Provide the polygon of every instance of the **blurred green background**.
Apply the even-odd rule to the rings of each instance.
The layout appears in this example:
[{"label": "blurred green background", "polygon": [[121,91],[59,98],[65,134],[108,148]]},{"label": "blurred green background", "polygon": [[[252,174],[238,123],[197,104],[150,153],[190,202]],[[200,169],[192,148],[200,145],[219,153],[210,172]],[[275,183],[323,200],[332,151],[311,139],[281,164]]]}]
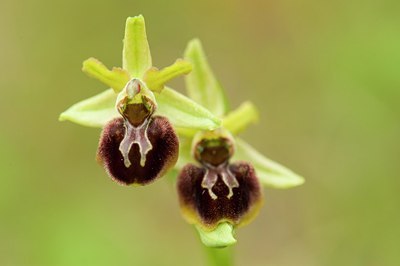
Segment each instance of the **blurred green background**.
[{"label": "blurred green background", "polygon": [[[174,189],[167,181],[160,181],[150,186],[135,189],[116,186],[94,160],[100,130],[57,121],[58,114],[75,102],[106,89],[102,84],[85,76],[80,70],[82,61],[91,56],[97,57],[108,66],[120,66],[125,17],[141,14],[145,15],[154,64],[160,67],[167,66],[183,53],[186,44],[193,36],[201,39],[211,64],[224,87],[234,107],[244,100],[253,100],[259,107],[262,121],[242,135],[262,152],[306,177],[306,184],[293,190],[266,190],[266,203],[258,219],[250,225],[237,232],[236,265],[312,266],[329,265],[397,265],[400,261],[400,161],[400,2],[385,0],[318,1],[314,0],[224,1],[207,0],[197,1],[92,1],[3,0],[1,4],[0,29],[1,86],[0,107],[0,265],[66,265],[205,265],[204,255],[197,234],[181,218]],[[172,85],[182,91],[183,83],[182,79]]]}]

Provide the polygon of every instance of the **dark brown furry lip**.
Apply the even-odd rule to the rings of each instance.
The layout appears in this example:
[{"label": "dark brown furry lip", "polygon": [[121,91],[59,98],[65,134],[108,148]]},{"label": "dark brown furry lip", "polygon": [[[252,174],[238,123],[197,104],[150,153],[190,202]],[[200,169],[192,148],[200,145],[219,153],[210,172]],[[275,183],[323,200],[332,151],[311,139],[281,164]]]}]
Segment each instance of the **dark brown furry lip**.
[{"label": "dark brown furry lip", "polygon": [[253,211],[262,201],[262,190],[254,169],[250,163],[244,162],[240,162],[230,163],[230,159],[233,154],[233,144],[230,139],[216,136],[208,139],[202,139],[194,146],[196,159],[201,165],[188,164],[182,169],[178,177],[177,188],[181,207],[184,211],[184,215],[196,217],[187,217],[189,221],[194,219],[204,226],[210,228],[215,228],[221,221],[228,221],[234,225],[239,225],[244,219],[249,219],[257,213]]},{"label": "dark brown furry lip", "polygon": [[146,154],[146,162],[141,166],[141,155],[138,143],[132,143],[128,155],[130,163],[128,167],[124,162],[124,158],[121,152],[120,147],[121,142],[124,138],[126,131],[126,125],[127,121],[121,117],[110,121],[104,128],[100,138],[97,155],[99,160],[103,165],[109,176],[114,180],[121,184],[126,185],[134,184],[141,185],[149,184],[164,175],[168,169],[174,166],[178,158],[179,143],[176,133],[167,118],[160,116],[153,116],[149,118],[146,130],[147,135],[152,147]]},{"label": "dark brown furry lip", "polygon": [[237,162],[226,167],[232,174],[238,182],[238,186],[232,188],[232,196],[229,188],[219,173],[215,183],[211,189],[213,194],[209,193],[209,190],[202,185],[207,169],[208,168],[198,166],[191,164],[186,165],[182,170],[178,178],[177,188],[179,197],[180,204],[183,209],[188,209],[197,216],[196,219],[202,224],[207,227],[214,228],[222,221],[228,221],[235,225],[240,224],[243,219],[251,213],[251,209],[262,201],[262,191],[253,167],[249,163],[243,162]]}]

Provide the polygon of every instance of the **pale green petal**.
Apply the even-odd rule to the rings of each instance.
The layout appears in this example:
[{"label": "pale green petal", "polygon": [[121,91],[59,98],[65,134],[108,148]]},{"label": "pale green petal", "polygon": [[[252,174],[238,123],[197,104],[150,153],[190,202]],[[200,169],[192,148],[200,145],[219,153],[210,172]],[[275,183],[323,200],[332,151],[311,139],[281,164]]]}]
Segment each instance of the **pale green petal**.
[{"label": "pale green petal", "polygon": [[155,92],[161,92],[167,82],[179,76],[189,74],[192,69],[192,65],[188,62],[179,58],[175,63],[170,66],[163,68],[161,71],[154,67],[147,71],[144,77],[144,81],[145,81],[149,89]]},{"label": "pale green petal", "polygon": [[106,91],[77,103],[72,106],[67,110],[60,115],[59,120],[64,121],[68,120],[75,123],[86,126],[93,127],[102,127],[109,121],[114,118],[119,116],[119,115],[115,108],[115,103],[117,95],[111,88]]},{"label": "pale green petal", "polygon": [[259,115],[258,117],[258,112],[254,104],[250,102],[244,102],[236,109],[228,114],[223,120],[223,127],[230,131],[233,134],[237,134],[245,129],[252,123],[256,123],[258,121]]},{"label": "pale green petal", "polygon": [[161,93],[155,93],[157,104],[158,102],[158,109],[157,113],[167,117],[175,127],[182,128],[191,128],[201,130],[212,130],[221,126],[221,120],[206,109],[192,100],[170,88],[166,87]]},{"label": "pale green petal", "polygon": [[226,222],[222,223],[220,223],[215,230],[211,231],[207,231],[203,230],[200,226],[195,226],[200,236],[200,238],[203,244],[208,247],[219,248],[230,246],[235,244],[237,241],[234,237],[234,229],[232,225]]},{"label": "pale green petal", "polygon": [[240,160],[246,161],[251,163],[255,168],[257,177],[258,177],[261,183],[267,187],[278,188],[283,189],[298,186],[304,183],[304,178],[296,174],[290,170],[283,166],[265,157],[248,144],[237,137],[236,142],[236,151],[234,156],[233,161]]},{"label": "pale green petal", "polygon": [[216,79],[208,63],[200,41],[197,38],[188,43],[188,45],[186,49],[184,58],[193,64],[193,70],[185,79],[187,92],[190,98],[194,100],[208,109],[217,116],[222,117],[227,112],[228,108],[227,100],[224,92],[218,81]]},{"label": "pale green petal", "polygon": [[119,92],[123,89],[130,78],[128,73],[124,70],[120,68],[114,68],[110,70],[102,63],[98,60],[94,58],[89,58],[83,62],[82,71],[91,77],[97,79],[109,87],[113,88],[115,92]]},{"label": "pale green petal", "polygon": [[128,71],[132,78],[142,78],[145,72],[152,67],[152,61],[148,42],[146,33],[145,22],[143,16],[139,15],[140,16],[130,17],[126,20],[125,37],[124,36],[123,58],[123,68]]}]

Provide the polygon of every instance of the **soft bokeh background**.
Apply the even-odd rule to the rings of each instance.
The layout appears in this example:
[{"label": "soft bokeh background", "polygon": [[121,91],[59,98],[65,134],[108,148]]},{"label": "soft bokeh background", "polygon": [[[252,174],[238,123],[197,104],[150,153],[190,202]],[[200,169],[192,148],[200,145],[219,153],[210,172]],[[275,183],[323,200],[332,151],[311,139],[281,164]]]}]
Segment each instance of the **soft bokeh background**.
[{"label": "soft bokeh background", "polygon": [[[58,114],[73,103],[106,89],[98,82],[88,78],[80,71],[82,61],[91,56],[99,58],[108,66],[120,66],[123,31],[126,17],[143,13],[146,19],[148,34],[155,65],[162,67],[171,63],[182,54],[187,41],[194,37],[201,38],[211,63],[234,106],[247,99],[254,101],[260,108],[261,122],[242,135],[261,151],[306,177],[305,186],[290,190],[266,190],[266,203],[258,220],[237,232],[236,265],[312,266],[329,265],[398,265],[400,258],[400,143],[400,2],[387,0],[318,1],[314,0],[224,1],[208,0],[196,1],[92,1],[2,0],[0,11],[0,87],[0,265],[77,265],[204,265],[204,255],[195,232],[181,219],[174,189],[167,181],[160,181],[148,187],[135,189],[118,186],[110,181],[94,159],[100,130],[57,121]],[[177,89],[183,90],[183,81],[173,83]]]}]

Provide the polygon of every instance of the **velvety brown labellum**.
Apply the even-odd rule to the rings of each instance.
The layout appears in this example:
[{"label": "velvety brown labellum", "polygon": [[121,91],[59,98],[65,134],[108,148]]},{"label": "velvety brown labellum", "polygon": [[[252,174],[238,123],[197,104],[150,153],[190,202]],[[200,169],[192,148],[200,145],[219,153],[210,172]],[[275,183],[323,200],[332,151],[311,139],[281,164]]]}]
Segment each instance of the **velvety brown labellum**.
[{"label": "velvety brown labellum", "polygon": [[211,188],[212,192],[204,185],[204,178],[209,170],[207,167],[201,167],[191,164],[186,165],[182,170],[178,178],[178,182],[177,187],[181,206],[184,211],[184,215],[196,215],[195,219],[207,227],[212,228],[216,227],[220,221],[228,221],[235,225],[239,224],[244,220],[248,219],[255,214],[254,211],[262,201],[262,191],[254,170],[250,164],[245,162],[238,162],[225,166],[227,171],[232,174],[238,184],[237,186],[229,186],[220,171],[214,183]]},{"label": "velvety brown labellum", "polygon": [[151,116],[149,120],[147,131],[147,135],[152,147],[146,154],[146,160],[143,168],[141,165],[141,155],[139,149],[139,145],[135,143],[131,146],[129,153],[129,158],[130,164],[127,168],[120,148],[120,144],[124,137],[126,128],[122,117],[110,121],[104,128],[100,139],[98,151],[98,159],[104,166],[110,177],[116,181],[124,185],[135,184],[145,185],[159,178],[170,168],[176,163],[178,156],[179,144],[178,139],[174,130],[167,118],[160,116]]}]

